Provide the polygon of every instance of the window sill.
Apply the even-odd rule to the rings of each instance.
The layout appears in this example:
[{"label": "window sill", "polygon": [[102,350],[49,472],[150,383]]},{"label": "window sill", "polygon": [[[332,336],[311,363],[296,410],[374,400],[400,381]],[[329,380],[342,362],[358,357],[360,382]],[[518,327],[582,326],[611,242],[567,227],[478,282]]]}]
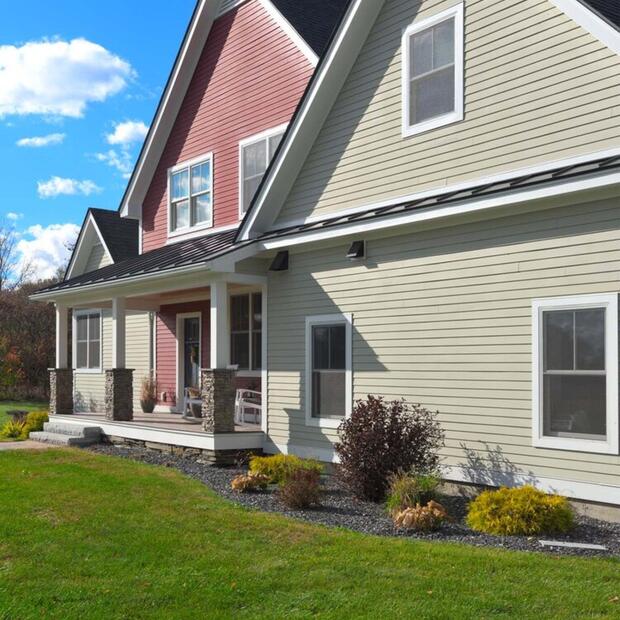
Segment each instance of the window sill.
[{"label": "window sill", "polygon": [[341,425],[345,418],[344,419],[344,415],[341,419],[317,418],[310,417],[306,417],[306,425],[312,427],[318,428],[322,428],[337,429]]},{"label": "window sill", "polygon": [[533,441],[533,447],[539,448],[599,454],[619,455],[619,449],[618,445],[613,445],[613,441],[609,440],[605,441],[601,441],[582,439],[547,437],[535,437]]},{"label": "window sill", "polygon": [[80,375],[88,375],[103,374],[103,370],[101,368],[93,369],[80,369],[74,368],[74,373]]},{"label": "window sill", "polygon": [[406,122],[403,126],[402,131],[403,139],[417,135],[452,124],[462,121],[465,117],[461,111],[456,111],[417,124],[412,126],[407,125]]}]

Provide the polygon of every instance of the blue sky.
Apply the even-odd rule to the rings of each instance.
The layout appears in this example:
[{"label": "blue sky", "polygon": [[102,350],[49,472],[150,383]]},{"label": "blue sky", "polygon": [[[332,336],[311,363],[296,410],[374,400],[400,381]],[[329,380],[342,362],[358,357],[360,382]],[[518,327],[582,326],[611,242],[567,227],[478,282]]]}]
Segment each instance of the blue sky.
[{"label": "blue sky", "polygon": [[150,123],[194,6],[194,0],[163,1],[113,0],[86,3],[73,0],[31,1],[12,4],[10,11],[4,12],[0,29],[0,159],[5,199],[0,206],[0,220],[4,226],[13,226],[20,235],[20,249],[25,259],[33,263],[40,275],[46,275],[65,259],[64,245],[81,223],[88,206],[117,209],[126,183],[128,173],[139,151],[146,126]]}]

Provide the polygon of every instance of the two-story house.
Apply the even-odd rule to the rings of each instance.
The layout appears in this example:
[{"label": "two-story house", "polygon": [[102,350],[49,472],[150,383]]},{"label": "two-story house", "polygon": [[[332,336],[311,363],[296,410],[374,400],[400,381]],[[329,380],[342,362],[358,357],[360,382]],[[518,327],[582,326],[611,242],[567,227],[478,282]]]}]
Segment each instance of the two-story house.
[{"label": "two-story house", "polygon": [[[236,367],[237,307],[225,293],[233,286],[252,287],[251,277],[260,278],[263,417],[262,449],[333,459],[337,428],[356,400],[370,394],[407,399],[438,411],[446,433],[445,474],[448,480],[494,484],[530,483],[583,500],[620,505],[620,432],[618,398],[618,314],[620,234],[620,12],[611,0],[351,0],[318,66],[237,232],[206,267],[199,259],[165,265],[158,277],[195,278],[204,286],[210,277],[211,370],[203,372],[205,402],[212,400],[212,369]],[[72,279],[40,296],[57,302],[84,298],[83,283]],[[147,239],[146,194],[136,197],[143,210],[143,239]],[[133,273],[135,287],[147,286],[142,274]],[[117,309],[139,294],[127,292]]]}]

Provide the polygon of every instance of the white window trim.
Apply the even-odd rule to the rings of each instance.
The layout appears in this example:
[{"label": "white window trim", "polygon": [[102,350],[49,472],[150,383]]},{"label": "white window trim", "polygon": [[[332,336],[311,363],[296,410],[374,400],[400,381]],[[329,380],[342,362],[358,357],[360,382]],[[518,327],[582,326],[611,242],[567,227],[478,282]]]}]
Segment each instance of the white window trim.
[{"label": "white window trim", "polygon": [[[403,137],[408,137],[426,132],[437,128],[463,120],[464,116],[464,8],[462,3],[436,15],[412,24],[404,31],[402,39],[402,131]],[[410,45],[412,35],[452,18],[455,20],[455,109],[451,112],[413,125],[409,124],[410,99]]]},{"label": "white window trim", "polygon": [[[263,288],[253,288],[246,290],[230,291],[228,297],[228,319],[229,357],[229,365],[232,365],[232,322],[231,320],[232,306],[231,302],[233,297],[249,296],[250,310],[253,311],[253,305],[252,296],[256,294],[263,294]],[[264,369],[266,365],[266,358],[263,357],[264,347],[261,347],[261,363],[262,367],[259,369],[237,369],[237,376],[243,378],[261,378]],[[252,366],[253,346],[253,340],[252,336],[255,332],[252,328],[252,312],[250,312],[249,321],[249,330],[248,334],[249,342],[249,365]],[[264,339],[265,319],[262,317],[261,328],[261,343]],[[264,301],[261,305],[261,314],[264,309]]]},{"label": "white window trim", "polygon": [[[196,236],[196,232],[213,229],[215,208],[214,166],[214,156],[212,151],[201,156],[182,162],[168,169],[167,174],[167,210],[168,232],[168,239],[178,239],[188,237]],[[172,230],[173,221],[172,212],[171,179],[174,174],[187,169],[189,174],[189,190],[190,212],[190,221],[191,219],[191,167],[203,163],[210,163],[211,208],[211,217],[209,221],[194,226],[190,226],[177,230]]]},{"label": "white window trim", "polygon": [[[532,344],[533,392],[532,396],[533,402],[533,443],[534,447],[617,455],[619,450],[618,371],[618,294],[603,294],[533,300],[532,306],[533,338]],[[605,334],[607,393],[607,441],[599,441],[586,439],[543,436],[543,402],[541,374],[543,369],[543,339],[542,316],[544,311],[579,309],[586,308],[606,308]]]},{"label": "white window trim", "polygon": [[[76,374],[102,374],[103,370],[103,314],[101,309],[83,309],[79,310],[74,310],[72,316],[72,363],[73,369]],[[99,359],[100,363],[98,367],[94,368],[77,368],[77,318],[86,315],[95,315],[95,314],[99,316],[99,324],[100,328],[99,341]]]},{"label": "white window trim", "polygon": [[[305,338],[306,355],[305,360],[305,417],[307,426],[326,428],[338,428],[343,420],[350,416],[353,404],[352,359],[352,332],[353,318],[352,314],[334,314],[332,315],[320,315],[306,317]],[[346,325],[345,377],[345,410],[342,419],[332,419],[316,418],[312,416],[312,328],[317,325],[333,325],[342,324]]]},{"label": "white window trim", "polygon": [[203,336],[202,321],[202,312],[196,311],[197,312],[177,313],[176,318],[176,338],[177,342],[176,351],[176,392],[177,396],[176,411],[182,413],[184,404],[184,392],[185,374],[184,359],[183,361],[185,339],[184,320],[192,318],[199,318],[199,344],[200,368],[202,371]]},{"label": "white window trim", "polygon": [[244,159],[243,155],[244,148],[251,145],[271,138],[279,134],[284,134],[288,127],[288,123],[279,126],[254,135],[246,138],[239,142],[238,158],[239,162],[239,170],[238,213],[240,222],[244,219],[246,213],[243,209],[244,201],[244,179],[245,175],[244,168]]}]

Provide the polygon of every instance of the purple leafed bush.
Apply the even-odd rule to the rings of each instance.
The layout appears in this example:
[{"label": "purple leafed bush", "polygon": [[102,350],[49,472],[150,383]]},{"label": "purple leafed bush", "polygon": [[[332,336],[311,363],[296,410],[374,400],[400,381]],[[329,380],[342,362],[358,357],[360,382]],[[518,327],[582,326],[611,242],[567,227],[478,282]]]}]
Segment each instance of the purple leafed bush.
[{"label": "purple leafed bush", "polygon": [[335,448],[340,460],[337,470],[338,477],[357,497],[377,502],[385,498],[390,476],[402,472],[413,472],[417,474],[435,473],[439,468],[439,449],[444,446],[444,434],[435,414],[419,405],[412,405],[402,400],[387,402],[382,397],[368,396],[367,400],[357,402],[351,416],[339,426],[339,441]]}]

